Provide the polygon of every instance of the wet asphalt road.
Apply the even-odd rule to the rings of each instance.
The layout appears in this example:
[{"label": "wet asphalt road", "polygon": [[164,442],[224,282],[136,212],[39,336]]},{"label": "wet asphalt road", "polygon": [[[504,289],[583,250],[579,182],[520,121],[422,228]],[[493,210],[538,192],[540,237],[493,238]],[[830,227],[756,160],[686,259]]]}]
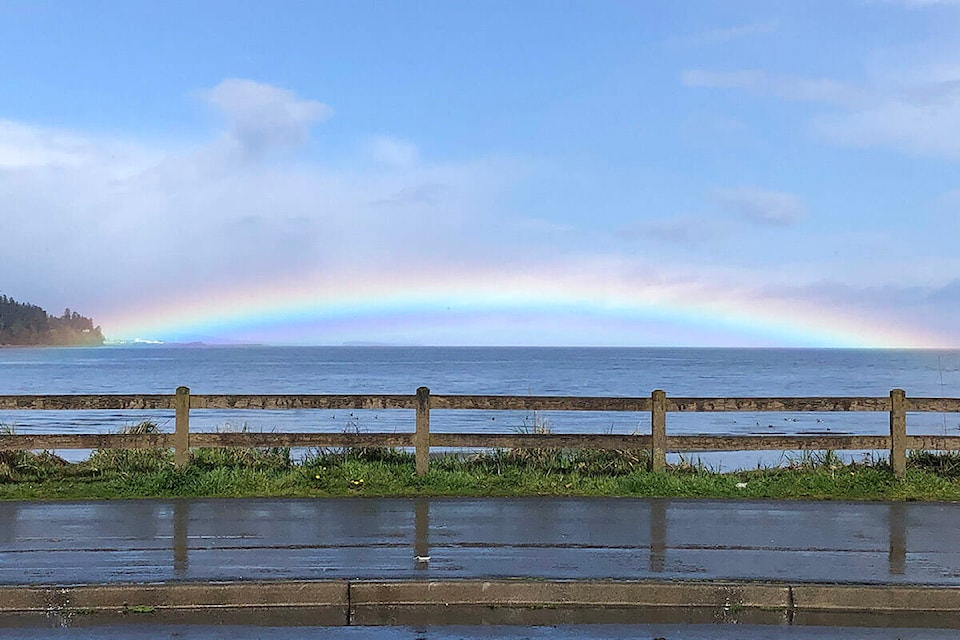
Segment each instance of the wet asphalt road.
[{"label": "wet asphalt road", "polygon": [[[298,499],[160,500],[63,503],[0,502],[0,584],[69,584],[115,582],[290,579],[432,579],[528,577],[555,579],[715,579],[960,585],[960,504],[699,501],[695,500],[534,498],[520,499]],[[429,562],[418,562],[415,556],[429,556]]]}]

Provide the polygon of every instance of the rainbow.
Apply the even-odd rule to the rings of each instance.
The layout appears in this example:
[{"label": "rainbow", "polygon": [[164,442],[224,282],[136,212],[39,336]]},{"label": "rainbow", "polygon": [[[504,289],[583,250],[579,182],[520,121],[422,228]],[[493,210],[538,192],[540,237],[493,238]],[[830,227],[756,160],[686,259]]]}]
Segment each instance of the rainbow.
[{"label": "rainbow", "polygon": [[579,273],[545,266],[535,271],[450,269],[439,273],[433,270],[370,275],[316,273],[280,281],[192,290],[183,295],[164,294],[163,301],[100,313],[104,330],[111,339],[155,339],[169,342],[204,340],[303,345],[360,342],[436,345],[725,346],[864,347],[951,347],[948,339],[917,328],[793,300],[759,295],[748,290],[686,282],[660,282],[595,270]]}]

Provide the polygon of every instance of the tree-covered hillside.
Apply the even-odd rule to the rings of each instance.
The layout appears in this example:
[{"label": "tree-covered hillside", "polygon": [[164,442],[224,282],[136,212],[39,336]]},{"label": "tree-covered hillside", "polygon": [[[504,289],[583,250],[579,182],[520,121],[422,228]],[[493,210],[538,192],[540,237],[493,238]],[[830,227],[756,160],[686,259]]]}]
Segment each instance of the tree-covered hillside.
[{"label": "tree-covered hillside", "polygon": [[21,303],[4,295],[0,295],[0,345],[39,345],[80,346],[101,345],[105,341],[100,327],[94,325],[92,320],[68,309],[59,317],[51,316],[41,307],[27,303]]}]

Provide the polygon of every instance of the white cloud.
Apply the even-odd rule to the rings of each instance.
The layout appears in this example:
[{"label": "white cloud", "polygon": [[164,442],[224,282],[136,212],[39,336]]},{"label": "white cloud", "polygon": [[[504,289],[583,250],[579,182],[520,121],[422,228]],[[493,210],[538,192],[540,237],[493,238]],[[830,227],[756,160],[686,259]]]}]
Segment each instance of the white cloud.
[{"label": "white cloud", "polygon": [[413,167],[419,160],[419,151],[416,145],[410,142],[387,136],[375,136],[369,143],[370,154],[375,161],[388,165],[404,168]]},{"label": "white cloud", "polygon": [[843,83],[826,78],[808,78],[800,76],[773,74],[760,70],[742,70],[723,72],[696,69],[686,71],[681,75],[682,82],[689,87],[733,89],[740,89],[788,100],[836,104],[845,105],[861,103],[866,99],[862,91]]},{"label": "white cloud", "polygon": [[49,128],[39,128],[8,120],[0,120],[0,170],[48,168],[74,168],[94,164],[111,164],[123,175],[122,164],[147,153],[146,149],[125,141],[117,140],[96,140],[68,131]]},{"label": "white cloud", "polygon": [[504,193],[523,171],[516,161],[491,157],[438,165],[420,162],[414,145],[381,139],[380,148],[391,150],[393,164],[356,169],[348,158],[315,163],[294,157],[273,163],[268,150],[291,151],[330,110],[289,90],[233,79],[205,93],[227,116],[227,129],[177,151],[80,132],[71,132],[12,122],[0,122],[0,219],[3,231],[0,258],[1,291],[54,309],[68,304],[90,315],[176,296],[181,289],[241,288],[311,273],[332,277],[362,268],[368,271],[416,261],[471,260],[509,252],[503,231],[519,224],[502,205]]},{"label": "white cloud", "polygon": [[826,139],[839,144],[863,147],[887,147],[915,155],[954,158],[960,158],[960,96],[960,87],[940,84],[914,88],[899,95],[891,95],[873,105],[843,113],[820,115],[812,121],[813,131]]},{"label": "white cloud", "polygon": [[774,20],[760,21],[727,27],[721,27],[694,34],[686,37],[680,38],[678,42],[691,45],[701,45],[720,44],[748,37],[773,33],[778,29],[778,22]]},{"label": "white cloud", "polygon": [[312,125],[329,117],[333,112],[331,108],[317,101],[300,99],[292,91],[244,79],[227,79],[203,94],[208,102],[222,111],[227,119],[230,127],[229,134],[243,149],[254,154],[259,154],[273,147],[289,147],[298,145],[305,141]]},{"label": "white cloud", "polygon": [[743,70],[723,72],[692,70],[685,72],[681,79],[686,86],[699,88],[738,89],[789,101],[806,102],[823,105],[830,110],[811,116],[809,123],[812,132],[826,141],[846,146],[891,148],[908,154],[956,159],[960,157],[960,99],[960,62],[953,58],[909,64],[900,63],[895,73],[886,67],[882,82],[858,85],[836,81],[828,78],[813,78],[769,73],[758,70]]},{"label": "white cloud", "polygon": [[724,209],[753,223],[768,226],[789,226],[795,224],[806,215],[805,208],[797,195],[785,192],[749,187],[717,190],[714,194],[715,199]]},{"label": "white cloud", "polygon": [[65,134],[48,133],[45,140],[41,140],[38,130],[13,122],[0,120],[0,169],[9,169],[50,165],[74,165],[81,164],[86,160],[89,153],[82,140]]},{"label": "white cloud", "polygon": [[938,199],[938,204],[951,209],[960,210],[960,189],[953,189],[941,195]]},{"label": "white cloud", "polygon": [[898,5],[913,9],[933,7],[943,7],[960,6],[960,0],[873,0],[874,3],[881,4],[887,4]]},{"label": "white cloud", "polygon": [[430,204],[436,204],[443,196],[443,186],[439,184],[427,183],[414,185],[404,186],[394,193],[371,203],[372,206],[402,206]]},{"label": "white cloud", "polygon": [[[0,274],[3,292],[55,310],[68,305],[103,322],[106,333],[117,331],[107,321],[139,307],[167,308],[178,297],[270,290],[276,282],[363,282],[365,278],[402,280],[418,270],[444,279],[449,272],[532,279],[528,289],[563,288],[580,276],[613,287],[605,300],[617,300],[618,291],[634,292],[636,286],[678,291],[676,300],[694,300],[702,293],[742,289],[747,295],[772,278],[770,270],[726,260],[727,254],[683,261],[672,248],[636,251],[636,245],[614,244],[602,230],[569,227],[549,217],[521,216],[512,208],[511,189],[531,171],[526,163],[501,157],[435,165],[419,155],[413,143],[386,138],[388,166],[372,164],[357,170],[352,158],[309,161],[294,156],[273,163],[269,149],[295,150],[328,111],[290,91],[237,80],[229,92],[219,85],[215,102],[228,116],[226,130],[178,151],[98,135],[5,122],[0,127],[0,213],[3,229]],[[751,187],[718,191],[714,196],[728,212],[760,225],[793,225],[805,210],[797,195]],[[659,232],[682,242],[679,227],[666,225]],[[691,217],[690,225],[701,233],[712,228]],[[786,283],[797,275],[781,266]]]}]

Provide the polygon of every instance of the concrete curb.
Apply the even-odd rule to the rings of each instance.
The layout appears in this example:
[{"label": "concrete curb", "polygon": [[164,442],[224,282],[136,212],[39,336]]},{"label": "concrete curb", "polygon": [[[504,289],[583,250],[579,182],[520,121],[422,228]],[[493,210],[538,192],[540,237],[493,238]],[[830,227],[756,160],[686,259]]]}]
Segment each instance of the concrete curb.
[{"label": "concrete curb", "polygon": [[812,584],[700,581],[555,581],[522,579],[514,580],[380,581],[293,581],[85,585],[69,586],[0,586],[0,614],[92,612],[158,612],[262,609],[311,609],[321,615],[323,625],[388,624],[403,620],[449,616],[456,610],[478,613],[500,611],[502,620],[514,619],[512,612],[537,610],[538,619],[563,619],[563,612],[631,611],[639,613],[684,611],[719,621],[750,617],[764,617],[789,623],[796,616],[836,615],[952,614],[951,620],[960,615],[960,587],[899,585]]},{"label": "concrete curb", "polygon": [[426,582],[355,582],[350,585],[351,607],[390,605],[397,606],[414,605],[563,606],[605,606],[743,608],[788,608],[790,603],[789,586],[758,583],[650,582],[598,581],[559,581],[511,580],[484,581],[465,580]]},{"label": "concrete curb", "polygon": [[325,582],[271,582],[203,583],[125,584],[63,586],[32,586],[0,587],[0,612],[58,611],[63,610],[128,610],[133,608],[168,609],[268,607],[339,607],[345,610],[349,603],[349,584],[346,580]]},{"label": "concrete curb", "polygon": [[960,587],[946,587],[894,585],[852,585],[806,584],[790,586],[793,599],[793,607],[798,610],[894,612],[899,611],[932,612],[960,612]]}]

